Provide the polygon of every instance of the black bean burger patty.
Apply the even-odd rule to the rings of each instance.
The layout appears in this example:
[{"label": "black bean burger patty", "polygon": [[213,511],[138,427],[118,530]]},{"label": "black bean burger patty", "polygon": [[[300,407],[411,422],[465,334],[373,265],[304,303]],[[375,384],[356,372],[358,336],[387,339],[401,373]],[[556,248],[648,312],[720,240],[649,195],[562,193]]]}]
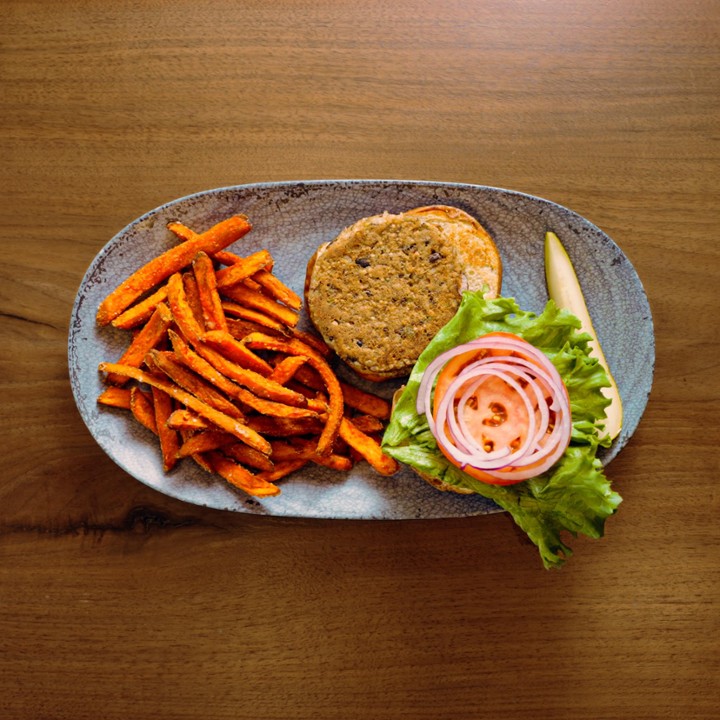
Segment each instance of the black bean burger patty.
[{"label": "black bean burger patty", "polygon": [[[407,375],[422,351],[442,326],[452,318],[458,308],[463,290],[488,288],[494,296],[499,288],[499,256],[488,236],[492,258],[477,262],[477,246],[473,262],[468,263],[468,225],[461,226],[446,213],[453,208],[422,208],[397,215],[387,213],[362,219],[344,230],[335,240],[320,247],[308,267],[306,290],[307,307],[311,321],[335,353],[362,377],[377,381]],[[462,213],[462,222],[475,221]],[[494,264],[494,275],[487,270]]]}]

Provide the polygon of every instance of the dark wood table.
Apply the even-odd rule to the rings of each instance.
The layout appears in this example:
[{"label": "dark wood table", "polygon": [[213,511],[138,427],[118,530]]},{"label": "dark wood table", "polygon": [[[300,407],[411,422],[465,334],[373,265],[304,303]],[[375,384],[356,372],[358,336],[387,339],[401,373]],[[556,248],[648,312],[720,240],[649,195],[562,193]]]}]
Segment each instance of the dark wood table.
[{"label": "dark wood table", "polygon": [[[720,182],[720,6],[715,2],[435,2],[55,3],[6,1],[0,26],[0,157],[2,161],[0,272],[0,394],[2,401],[0,508],[0,715],[11,720],[46,718],[415,718],[710,719],[720,708],[720,547],[718,321]],[[76,411],[68,377],[67,342],[70,311],[83,274],[102,246],[131,220],[162,203],[200,190],[244,183],[321,178],[382,178],[451,181],[514,189],[558,202],[591,220],[613,238],[635,266],[649,297],[655,325],[657,360],[653,392],[637,433],[606,471],[624,501],[601,540],[573,539],[574,555],[561,571],[547,571],[506,514],[454,519],[387,522],[279,519],[205,509],[163,496],[124,473],[98,447]]]}]

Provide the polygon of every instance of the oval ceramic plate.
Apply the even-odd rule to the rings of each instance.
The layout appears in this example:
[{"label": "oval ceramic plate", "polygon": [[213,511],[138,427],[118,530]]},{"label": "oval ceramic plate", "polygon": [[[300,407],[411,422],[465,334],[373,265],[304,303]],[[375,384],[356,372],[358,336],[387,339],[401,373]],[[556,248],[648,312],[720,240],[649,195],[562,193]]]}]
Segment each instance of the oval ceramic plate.
[{"label": "oval ceramic plate", "polygon": [[[547,300],[544,272],[543,245],[546,229],[558,233],[576,268],[598,334],[619,387],[624,406],[624,428],[612,447],[600,453],[605,465],[624,447],[636,429],[647,402],[653,378],[654,338],[650,308],[640,280],[626,256],[606,234],[576,213],[546,200],[511,191],[476,185],[384,180],[340,180],[258,184],[215,189],[175,200],[138,218],[110,240],[93,261],[84,278],[73,307],[69,339],[69,369],[74,396],[84,422],[105,452],[130,475],[163,493],[197,505],[248,513],[295,517],[385,519],[456,517],[491,513],[499,509],[485,498],[437,492],[407,469],[390,478],[379,476],[361,462],[348,475],[310,465],[283,481],[281,496],[264,499],[253,499],[186,460],[168,474],[163,473],[156,439],[123,411],[97,405],[96,399],[103,387],[97,364],[118,359],[127,343],[128,333],[96,325],[95,314],[100,301],[136,268],[177,242],[165,227],[171,220],[180,220],[199,232],[231,214],[246,213],[254,226],[252,232],[229,249],[244,255],[266,247],[275,259],[275,274],[298,292],[302,292],[307,261],[318,246],[361,217],[437,203],[458,206],[473,215],[493,234],[504,263],[503,295],[515,297],[524,309],[540,312]],[[373,385],[372,390],[389,398],[399,383]],[[359,385],[358,381],[341,367],[339,373]]]}]

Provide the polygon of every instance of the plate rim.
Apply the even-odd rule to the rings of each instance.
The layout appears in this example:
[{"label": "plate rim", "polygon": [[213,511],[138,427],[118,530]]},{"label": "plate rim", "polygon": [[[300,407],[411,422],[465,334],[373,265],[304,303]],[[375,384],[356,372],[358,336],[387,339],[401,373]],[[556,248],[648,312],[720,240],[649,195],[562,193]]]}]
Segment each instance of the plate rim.
[{"label": "plate rim", "polygon": [[[652,310],[647,293],[634,264],[613,238],[592,221],[558,202],[522,191],[495,186],[454,181],[376,178],[314,179],[263,181],[241,184],[231,184],[191,192],[164,202],[136,217],[113,235],[95,254],[83,275],[74,299],[70,316],[67,358],[73,398],[80,415],[90,434],[106,455],[127,474],[156,491],[190,504],[245,514],[260,514],[272,517],[313,519],[317,517],[301,513],[291,514],[258,513],[243,507],[220,508],[177,496],[136,475],[120,463],[102,444],[93,430],[79,397],[79,385],[73,352],[77,345],[73,329],[78,320],[78,312],[83,301],[82,290],[98,269],[101,259],[128,233],[141,224],[177,206],[210,197],[235,192],[269,191],[301,186],[312,188],[324,187],[353,188],[375,186],[380,191],[399,187],[453,190],[457,189],[466,192],[487,192],[521,199],[530,203],[541,203],[562,214],[568,214],[600,236],[627,260],[627,268],[633,276],[636,291],[644,302],[648,313],[645,319],[651,340],[650,348],[652,360],[648,369],[647,391],[642,399],[636,398],[639,409],[638,419],[632,431],[613,454],[611,445],[603,459],[598,452],[598,457],[605,467],[621,452],[634,435],[646,410],[654,383],[656,356],[655,330]],[[441,515],[429,517],[353,515],[319,515],[318,519],[398,520],[457,518],[503,511],[496,506],[479,512]]]}]

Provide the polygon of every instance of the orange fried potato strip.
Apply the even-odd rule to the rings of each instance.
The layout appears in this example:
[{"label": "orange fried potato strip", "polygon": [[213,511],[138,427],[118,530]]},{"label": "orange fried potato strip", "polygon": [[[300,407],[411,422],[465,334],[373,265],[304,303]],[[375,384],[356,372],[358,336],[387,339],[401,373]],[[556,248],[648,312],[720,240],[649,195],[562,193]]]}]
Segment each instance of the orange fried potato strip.
[{"label": "orange fried potato strip", "polygon": [[196,414],[184,408],[181,408],[174,411],[168,419],[167,424],[175,429],[183,431],[190,431],[203,430],[208,428],[208,423],[202,418]]},{"label": "orange fried potato strip", "polygon": [[267,456],[242,443],[237,442],[233,444],[222,448],[222,452],[236,461],[241,464],[257,470],[268,471],[274,469],[274,462]]},{"label": "orange fried potato strip", "polygon": [[119,315],[143,294],[190,263],[197,253],[202,250],[209,253],[222,249],[248,233],[252,228],[246,216],[233,216],[218,223],[208,230],[195,238],[172,248],[154,258],[133,273],[102,301],[97,312],[97,322],[105,326]]},{"label": "orange fried potato strip", "polygon": [[158,304],[167,300],[167,285],[162,285],[158,290],[130,307],[111,321],[113,326],[120,329],[132,329],[147,321],[154,311]]},{"label": "orange fried potato strip", "polygon": [[244,342],[250,347],[272,350],[305,357],[307,361],[320,375],[327,389],[329,397],[327,419],[325,426],[318,440],[317,449],[318,455],[326,455],[331,451],[332,445],[338,434],[341,420],[343,416],[344,404],[342,391],[339,381],[332,370],[323,357],[309,346],[294,338],[286,340],[279,339],[259,333],[253,333],[245,338]]},{"label": "orange fried potato strip", "polygon": [[213,263],[207,253],[201,251],[195,257],[192,264],[193,270],[197,285],[199,302],[204,324],[205,330],[227,330],[227,325],[218,290],[218,282]]},{"label": "orange fried potato strip", "polygon": [[242,411],[212,386],[187,369],[187,367],[176,360],[174,354],[166,352],[150,351],[148,360],[156,367],[164,373],[177,385],[191,393],[199,399],[223,413],[237,419],[243,419]]},{"label": "orange fried potato strip", "polygon": [[189,368],[229,396],[237,400],[247,407],[269,416],[275,416],[292,418],[309,417],[317,417],[317,411],[306,407],[300,407],[262,398],[239,386],[218,370],[210,363],[189,347],[180,336],[169,330],[170,340],[174,351],[179,360]]},{"label": "orange fried potato strip", "polygon": [[218,451],[211,451],[205,455],[213,470],[231,484],[251,495],[261,497],[278,495],[281,489],[272,483],[268,477],[264,477],[262,472],[254,475],[241,465],[228,458]]},{"label": "orange fried potato strip", "polygon": [[277,302],[259,291],[246,286],[243,282],[242,283],[223,288],[221,294],[230,300],[234,301],[239,304],[253,309],[258,310],[290,327],[295,327],[299,320],[299,315],[295,310]]},{"label": "orange fried potato strip", "polygon": [[180,446],[180,437],[178,433],[167,425],[167,420],[173,410],[173,399],[169,394],[157,387],[151,387],[157,432],[159,438],[164,471],[169,472],[174,468],[178,460],[177,454]]},{"label": "orange fried potato strip", "polygon": [[175,322],[182,333],[193,344],[202,342],[202,338],[204,334],[204,328],[201,327],[189,302],[181,274],[179,272],[173,274],[168,280],[168,301]]},{"label": "orange fried potato strip", "polygon": [[383,475],[391,475],[399,470],[399,465],[396,460],[384,454],[380,445],[378,442],[358,429],[349,419],[343,416],[340,426],[340,436],[348,445],[359,453],[378,472]]},{"label": "orange fried potato strip", "polygon": [[239,420],[222,413],[193,395],[168,381],[153,374],[133,367],[104,362],[99,365],[100,372],[113,372],[127,375],[139,382],[147,384],[165,391],[183,405],[194,411],[220,428],[234,435],[240,440],[268,455],[271,450],[269,442],[258,433]]},{"label": "orange fried potato strip", "polygon": [[236,442],[236,438],[232,435],[223,431],[217,430],[206,430],[197,433],[186,438],[177,452],[177,457],[180,458],[190,456],[196,453],[202,453],[218,449]]},{"label": "orange fried potato strip", "polygon": [[111,387],[105,389],[97,398],[97,402],[104,405],[130,410],[130,388]]},{"label": "orange fried potato strip", "polygon": [[272,264],[272,257],[267,250],[261,250],[243,258],[238,258],[236,262],[217,272],[217,282],[218,288],[223,289],[237,284],[250,277],[267,266]]},{"label": "orange fried potato strip", "polygon": [[277,439],[271,442],[272,448],[271,459],[279,463],[294,460],[306,459],[334,470],[347,472],[352,469],[353,463],[349,457],[333,453],[324,456],[316,455],[316,443],[312,440],[304,438],[294,438],[289,442]]},{"label": "orange fried potato strip", "polygon": [[[128,347],[117,362],[121,364],[140,367],[145,357],[165,336],[173,320],[172,314],[166,303],[159,303],[149,320],[134,337]],[[128,378],[111,374],[106,377],[108,382],[115,385],[122,385],[126,383]]]},{"label": "orange fried potato strip", "polygon": [[152,394],[141,390],[137,386],[133,386],[130,390],[130,410],[137,421],[156,435],[158,433]]},{"label": "orange fried potato strip", "polygon": [[264,360],[251,351],[248,347],[234,338],[229,332],[220,330],[215,330],[206,332],[203,337],[204,342],[222,353],[227,359],[232,361],[247,369],[252,370],[264,376],[271,376],[273,368]]}]

